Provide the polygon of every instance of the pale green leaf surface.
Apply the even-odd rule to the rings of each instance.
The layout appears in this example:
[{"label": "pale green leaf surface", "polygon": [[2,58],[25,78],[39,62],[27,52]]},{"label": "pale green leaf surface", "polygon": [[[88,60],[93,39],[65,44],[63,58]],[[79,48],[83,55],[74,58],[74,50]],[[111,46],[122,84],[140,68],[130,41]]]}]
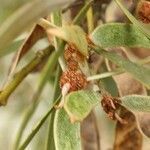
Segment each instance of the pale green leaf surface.
[{"label": "pale green leaf surface", "polygon": [[99,26],[95,29],[91,36],[91,39],[93,43],[99,46],[108,48],[119,47],[137,47],[150,48],[150,40],[141,32],[140,32],[136,26],[132,24],[116,23],[110,23]]},{"label": "pale green leaf surface", "polygon": [[122,105],[128,109],[133,112],[150,112],[150,96],[133,95],[132,95],[128,95],[130,96],[125,96],[121,98],[122,104]]},{"label": "pale green leaf surface", "polygon": [[142,83],[148,88],[150,88],[150,69],[138,64],[132,62],[120,56],[113,52],[108,52],[100,48],[96,48],[95,50],[100,54],[101,54],[109,60],[116,64],[117,65],[122,68],[129,73],[136,79]]},{"label": "pale green leaf surface", "polygon": [[52,11],[57,9],[68,3],[66,2],[71,2],[74,0],[58,0],[54,1],[50,0],[33,0],[29,3],[28,3],[19,9],[9,17],[7,19],[0,27],[0,51],[3,51],[3,47],[4,48],[8,45],[22,32],[30,26],[41,17],[43,17],[45,16]]},{"label": "pale green leaf surface", "polygon": [[68,116],[64,110],[65,109],[59,109],[61,110],[57,110],[56,113],[54,121],[54,136],[55,146],[56,150],[81,150],[81,144],[80,140],[81,142],[80,135],[80,124],[78,123],[72,124],[70,121]]},{"label": "pale green leaf surface", "polygon": [[69,43],[70,43],[74,44],[77,48],[84,56],[88,56],[88,46],[85,33],[83,30],[83,29],[76,25],[69,25],[71,26],[66,25],[60,28],[55,28],[49,29],[49,31],[48,32],[60,38],[61,38]]},{"label": "pale green leaf surface", "polygon": [[115,0],[118,5],[124,13],[133,24],[142,32],[150,39],[150,28],[146,25],[141,22],[140,22],[126,9],[120,0]]},{"label": "pale green leaf surface", "polygon": [[65,101],[64,107],[69,116],[71,120],[71,121],[75,122],[73,121],[81,121],[90,113],[94,106],[95,106],[100,103],[101,97],[99,93],[93,91],[87,90],[80,90],[82,91],[78,91],[72,92],[66,96]]}]

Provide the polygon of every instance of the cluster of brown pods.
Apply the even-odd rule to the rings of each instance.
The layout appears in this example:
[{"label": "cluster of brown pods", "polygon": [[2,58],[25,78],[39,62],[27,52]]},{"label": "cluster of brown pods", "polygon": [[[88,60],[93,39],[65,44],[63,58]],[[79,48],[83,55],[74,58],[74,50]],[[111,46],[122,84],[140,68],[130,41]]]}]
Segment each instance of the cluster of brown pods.
[{"label": "cluster of brown pods", "polygon": [[74,91],[80,90],[86,87],[87,83],[86,77],[82,72],[79,67],[79,63],[83,61],[85,58],[77,49],[73,44],[69,44],[65,49],[64,53],[64,57],[67,63],[67,69],[64,73],[63,71],[60,81],[60,87],[62,88],[65,84],[69,84],[70,86],[69,92]]}]

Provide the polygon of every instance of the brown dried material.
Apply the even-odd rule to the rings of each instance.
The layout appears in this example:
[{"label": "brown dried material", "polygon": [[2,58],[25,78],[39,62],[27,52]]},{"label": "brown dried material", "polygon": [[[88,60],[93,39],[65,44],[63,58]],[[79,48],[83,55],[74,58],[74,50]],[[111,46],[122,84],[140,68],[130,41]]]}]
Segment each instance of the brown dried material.
[{"label": "brown dried material", "polygon": [[70,88],[69,92],[74,91],[80,90],[86,87],[87,83],[86,76],[83,74],[75,71],[69,70],[68,70],[64,72],[63,73],[60,80],[60,85],[62,88],[64,84],[65,85],[67,83],[69,83],[71,87]]},{"label": "brown dried material", "polygon": [[74,60],[69,60],[67,63],[68,69],[73,71],[77,71],[79,69],[78,62]]},{"label": "brown dried material", "polygon": [[81,122],[81,136],[82,150],[100,150],[100,138],[99,131],[97,123],[96,117],[93,111]]},{"label": "brown dried material", "polygon": [[64,57],[67,62],[70,61],[74,60],[74,61],[78,62],[82,62],[84,59],[84,57],[73,44],[69,44],[66,48],[64,52]]},{"label": "brown dried material", "polygon": [[139,3],[137,9],[137,15],[140,20],[144,23],[148,23],[146,24],[150,23],[150,2],[148,1],[142,1],[140,2]]},{"label": "brown dried material", "polygon": [[123,121],[122,117],[121,119],[117,113],[118,109],[119,111],[121,101],[119,99],[112,97],[108,95],[103,95],[103,100],[102,98],[101,104],[103,108],[103,109],[107,114],[109,118],[113,120],[117,120],[122,123],[124,123],[122,124],[126,123],[124,119]]}]

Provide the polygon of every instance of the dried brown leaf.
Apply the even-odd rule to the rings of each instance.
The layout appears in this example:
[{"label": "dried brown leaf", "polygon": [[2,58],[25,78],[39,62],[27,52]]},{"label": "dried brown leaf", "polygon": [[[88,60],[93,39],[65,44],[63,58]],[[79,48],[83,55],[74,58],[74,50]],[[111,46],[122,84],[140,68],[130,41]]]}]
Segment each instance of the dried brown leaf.
[{"label": "dried brown leaf", "polygon": [[37,41],[45,36],[45,32],[44,32],[43,28],[38,25],[35,25],[33,29],[30,33],[29,35],[25,40],[18,51],[17,51],[12,60],[12,61],[11,65],[9,69],[8,76],[12,74],[13,74],[14,71],[17,65],[21,59],[31,48]]},{"label": "dried brown leaf", "polygon": [[91,112],[86,119],[85,118],[81,124],[81,132],[82,148],[84,150],[100,150],[100,139],[97,125],[95,116],[93,112]]}]

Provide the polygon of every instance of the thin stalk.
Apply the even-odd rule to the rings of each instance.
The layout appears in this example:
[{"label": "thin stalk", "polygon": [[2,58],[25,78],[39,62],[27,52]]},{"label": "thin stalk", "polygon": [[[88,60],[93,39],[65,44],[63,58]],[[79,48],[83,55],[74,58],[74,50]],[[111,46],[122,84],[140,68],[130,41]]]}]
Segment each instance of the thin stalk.
[{"label": "thin stalk", "polygon": [[61,98],[61,94],[56,101],[55,99],[55,102],[50,108],[46,114],[44,116],[35,127],[36,128],[33,128],[31,132],[24,141],[19,148],[19,150],[24,150],[28,145],[37,133],[41,127],[47,119],[52,111],[54,110],[54,107],[60,99]]},{"label": "thin stalk", "polygon": [[[46,149],[49,150],[55,150],[54,140],[53,131],[53,123],[55,114],[55,110],[53,110],[51,114],[51,116],[49,120],[49,127],[47,140]],[[61,73],[61,69],[59,65],[57,68],[57,70],[55,80],[54,87],[54,91],[53,100],[57,99],[56,98],[58,94],[59,95],[60,94],[59,81]],[[52,102],[54,103],[55,101]]]},{"label": "thin stalk", "polygon": [[91,0],[87,2],[79,12],[75,17],[76,18],[74,18],[72,23],[74,24],[78,24],[82,21],[80,20],[84,20],[83,19],[86,15],[86,14],[90,7],[93,1],[94,0]]},{"label": "thin stalk", "polygon": [[[87,77],[87,81],[97,80],[105,78],[116,75],[126,72],[123,70],[120,69],[122,68],[116,70],[108,72],[107,72],[100,74],[95,75]],[[137,61],[135,63],[143,65],[146,64],[150,63],[150,57],[149,56],[145,58]]]},{"label": "thin stalk", "polygon": [[[61,12],[59,11],[55,11],[57,12],[53,12],[51,16],[51,22],[56,25],[58,26],[62,26]],[[66,66],[65,61],[63,57],[63,56],[62,54],[59,58],[59,63],[63,71],[67,70],[66,69]],[[60,44],[62,40],[55,37],[54,38],[54,42],[55,50],[57,50],[60,45]],[[50,40],[51,42],[51,39]]]},{"label": "thin stalk", "polygon": [[48,79],[49,75],[50,74],[51,74],[57,62],[58,57],[62,54],[64,47],[64,43],[62,43],[58,50],[58,51],[52,53],[48,60],[48,61],[44,67],[40,76],[40,79],[38,87],[35,94],[33,96],[31,101],[34,102],[31,105],[26,111],[21,124],[17,134],[16,139],[14,146],[14,150],[16,150],[18,147],[24,130],[28,122],[32,116],[36,109],[39,103],[39,98],[41,94]]},{"label": "thin stalk", "polygon": [[93,12],[93,8],[91,6],[87,12],[87,21],[88,29],[88,33],[91,33],[94,29],[94,25]]},{"label": "thin stalk", "polygon": [[[55,150],[54,136],[53,133],[53,125],[54,121],[55,111],[53,111],[49,120],[49,130],[48,135],[46,148],[47,150],[51,150],[51,149]],[[62,25],[61,12],[59,11],[55,12],[53,12],[51,16],[51,22],[58,26],[61,26]],[[55,80],[54,95],[54,100],[55,98],[56,97],[59,90],[58,91],[59,87],[59,85],[60,71],[61,73],[60,68],[58,68],[57,76],[56,76]],[[63,71],[67,68],[66,67],[65,65],[63,56],[60,56],[59,59],[59,63]],[[54,40],[54,46],[56,50],[57,50],[57,49],[60,45],[61,40],[55,37]]]},{"label": "thin stalk", "polygon": [[7,103],[7,101],[9,97],[19,85],[29,73],[33,71],[35,67],[39,65],[44,59],[45,58],[49,55],[50,55],[51,51],[52,51],[53,47],[49,47],[40,52],[37,52],[37,53],[34,59],[28,64],[15,74],[13,79],[4,87],[5,88],[1,90],[0,97],[0,105],[6,105]]},{"label": "thin stalk", "polygon": [[118,5],[120,8],[129,19],[135,26],[137,26],[138,29],[142,32],[150,39],[150,31],[147,27],[147,26],[137,20],[129,11],[125,8],[120,0],[115,0]]},{"label": "thin stalk", "polygon": [[102,79],[105,78],[116,75],[123,73],[125,71],[120,70],[116,70],[116,71],[107,72],[100,74],[95,75],[87,77],[87,81],[96,80]]}]

